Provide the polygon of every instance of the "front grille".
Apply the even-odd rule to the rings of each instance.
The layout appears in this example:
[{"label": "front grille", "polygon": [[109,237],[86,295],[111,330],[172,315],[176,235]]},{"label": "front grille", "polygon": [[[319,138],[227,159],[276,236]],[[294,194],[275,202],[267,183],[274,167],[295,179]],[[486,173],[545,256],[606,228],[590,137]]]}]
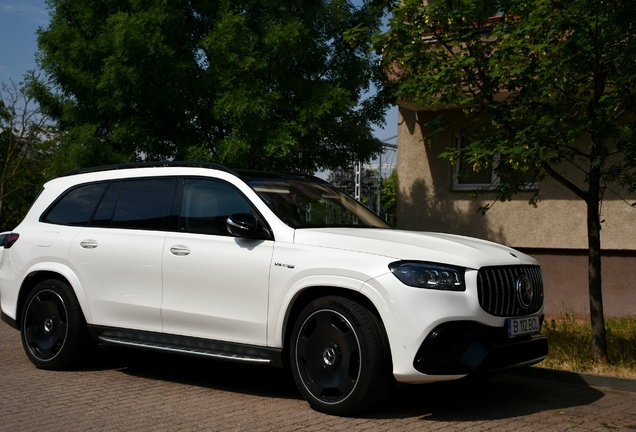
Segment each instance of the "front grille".
[{"label": "front grille", "polygon": [[[530,266],[520,265],[514,266],[483,267],[479,270],[477,283],[480,306],[491,315],[502,317],[508,317],[532,314],[540,310],[543,303],[544,291],[540,266]],[[532,283],[531,298],[521,296],[517,289],[518,281],[525,274]]]}]

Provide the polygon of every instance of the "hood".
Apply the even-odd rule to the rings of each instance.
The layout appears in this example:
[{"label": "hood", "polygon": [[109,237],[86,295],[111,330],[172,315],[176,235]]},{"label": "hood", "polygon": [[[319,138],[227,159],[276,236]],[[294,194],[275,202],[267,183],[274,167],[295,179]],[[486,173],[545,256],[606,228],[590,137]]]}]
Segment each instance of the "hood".
[{"label": "hood", "polygon": [[396,259],[426,261],[477,269],[484,266],[495,265],[513,265],[517,264],[538,265],[537,261],[529,256],[508,247],[495,243],[479,239],[449,234],[381,229],[349,228],[317,228],[313,229],[296,229],[294,243],[384,256]]}]

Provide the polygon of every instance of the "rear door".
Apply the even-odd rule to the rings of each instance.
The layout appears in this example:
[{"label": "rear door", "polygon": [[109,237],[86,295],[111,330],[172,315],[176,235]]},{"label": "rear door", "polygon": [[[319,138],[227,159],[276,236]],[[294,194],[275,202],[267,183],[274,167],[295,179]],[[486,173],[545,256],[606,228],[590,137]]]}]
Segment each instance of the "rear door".
[{"label": "rear door", "polygon": [[110,183],[92,219],[90,226],[83,229],[72,241],[69,257],[86,293],[94,324],[160,332],[162,328],[161,311],[162,289],[161,258],[165,237],[164,225],[171,212],[177,181],[171,178],[150,178],[146,179],[129,179]]}]

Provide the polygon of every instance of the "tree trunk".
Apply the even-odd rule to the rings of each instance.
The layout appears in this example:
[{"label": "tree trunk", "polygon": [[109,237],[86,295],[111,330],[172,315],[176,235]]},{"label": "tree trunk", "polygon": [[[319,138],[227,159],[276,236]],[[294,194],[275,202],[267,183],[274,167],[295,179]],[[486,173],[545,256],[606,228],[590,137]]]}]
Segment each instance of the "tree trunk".
[{"label": "tree trunk", "polygon": [[588,267],[589,275],[589,290],[590,312],[592,335],[591,354],[594,359],[607,360],[607,351],[606,334],[604,318],[602,292],[601,264],[600,219],[599,211],[600,203],[600,173],[598,169],[592,168],[589,177],[589,191],[587,201],[587,222],[589,253]]}]

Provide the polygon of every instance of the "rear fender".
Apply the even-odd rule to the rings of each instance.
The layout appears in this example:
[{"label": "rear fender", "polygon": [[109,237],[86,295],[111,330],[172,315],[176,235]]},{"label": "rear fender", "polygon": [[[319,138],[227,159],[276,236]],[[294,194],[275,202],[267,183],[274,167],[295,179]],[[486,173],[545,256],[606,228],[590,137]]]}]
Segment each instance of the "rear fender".
[{"label": "rear fender", "polygon": [[[77,298],[87,323],[92,323],[92,318],[89,305],[83,288],[75,273],[69,268],[63,264],[52,262],[42,262],[34,265],[25,273],[27,276],[31,276],[41,272],[53,273],[58,275],[65,279],[71,286]],[[28,293],[22,291],[29,289],[23,281],[20,295],[20,298],[25,298]],[[15,312],[19,315],[19,310]]]}]

